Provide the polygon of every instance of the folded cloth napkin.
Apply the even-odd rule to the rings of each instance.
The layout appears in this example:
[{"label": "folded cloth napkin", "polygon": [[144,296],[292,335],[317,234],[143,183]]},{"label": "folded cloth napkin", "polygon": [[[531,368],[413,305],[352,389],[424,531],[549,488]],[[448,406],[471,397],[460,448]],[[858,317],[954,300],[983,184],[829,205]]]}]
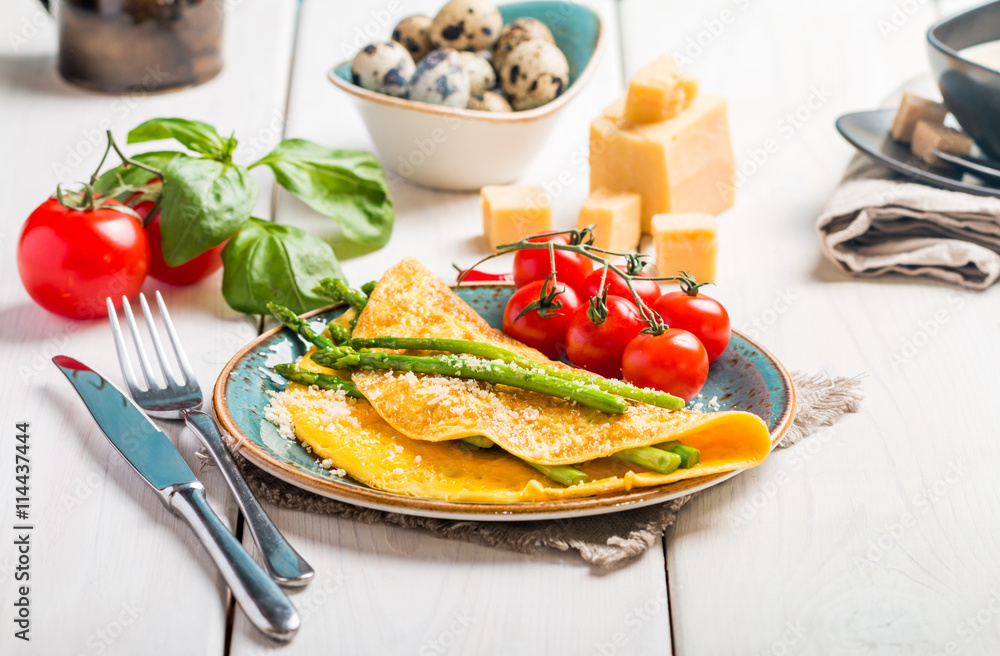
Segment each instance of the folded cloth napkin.
[{"label": "folded cloth napkin", "polygon": [[[679,510],[694,494],[658,505],[592,517],[543,521],[496,522],[455,521],[412,516],[359,507],[316,495],[286,483],[260,470],[238,454],[239,444],[229,444],[235,459],[250,487],[261,500],[283,507],[318,514],[336,515],[370,524],[379,523],[424,530],[441,538],[458,539],[525,553],[546,549],[578,552],[584,561],[596,569],[608,569],[622,564],[642,553],[655,543],[674,522]],[[823,426],[832,425],[844,412],[857,412],[861,398],[860,377],[844,378],[816,375],[793,374],[797,403],[793,423],[777,448],[789,446]],[[203,448],[198,454],[204,466],[215,464]]]},{"label": "folded cloth napkin", "polygon": [[825,255],[847,273],[871,278],[886,273],[930,277],[971,289],[986,289],[1000,277],[1000,199],[950,191],[916,183],[861,155],[857,155],[850,164],[843,180],[827,204],[818,221],[817,228]]}]

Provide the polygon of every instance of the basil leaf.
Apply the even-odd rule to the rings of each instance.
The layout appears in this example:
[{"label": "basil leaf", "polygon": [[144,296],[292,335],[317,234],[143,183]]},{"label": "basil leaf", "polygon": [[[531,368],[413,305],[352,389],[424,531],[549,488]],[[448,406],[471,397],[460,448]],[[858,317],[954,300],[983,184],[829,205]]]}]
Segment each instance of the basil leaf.
[{"label": "basil leaf", "polygon": [[329,304],[329,301],[313,294],[311,290],[325,277],[344,279],[339,263],[331,247],[325,242],[293,226],[281,225],[251,217],[240,231],[231,238],[221,254],[224,267],[222,290],[227,303],[235,310],[250,314],[268,314],[266,304],[270,301],[287,306],[298,314]]},{"label": "basil leaf", "polygon": [[202,154],[216,158],[220,158],[224,153],[226,144],[213,126],[202,122],[178,118],[155,118],[141,124],[129,132],[127,143],[136,143],[174,138],[189,149]]},{"label": "basil leaf", "polygon": [[[152,173],[138,167],[131,166],[126,168],[120,165],[105,172],[98,179],[95,185],[95,192],[104,195],[122,187],[138,187],[146,184],[150,179],[155,177]],[[165,169],[168,163],[176,157],[189,157],[183,153],[176,151],[155,151],[136,155],[130,158],[161,171]],[[127,189],[113,196],[119,200],[123,200],[134,193],[134,189]]]},{"label": "basil leaf", "polygon": [[225,163],[209,159],[179,157],[170,161],[165,168],[160,210],[162,246],[165,262],[172,267],[186,262],[233,235],[249,217],[256,200],[258,186],[244,167],[231,163]]},{"label": "basil leaf", "polygon": [[394,209],[384,170],[373,155],[364,151],[346,150],[332,150],[302,139],[288,139],[279,143],[273,151],[249,168],[265,163],[274,172],[277,182],[318,212],[335,219],[347,239],[355,243],[378,247],[384,245],[390,237],[394,219]]}]

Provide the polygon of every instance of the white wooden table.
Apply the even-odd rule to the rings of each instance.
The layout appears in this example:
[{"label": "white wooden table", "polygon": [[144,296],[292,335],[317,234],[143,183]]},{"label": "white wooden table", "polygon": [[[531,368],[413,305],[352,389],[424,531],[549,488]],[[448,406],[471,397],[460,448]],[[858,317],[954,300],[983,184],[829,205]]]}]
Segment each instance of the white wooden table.
[{"label": "white wooden table", "polygon": [[[0,351],[6,364],[0,387],[0,654],[533,654],[1000,654],[1000,522],[997,518],[1000,406],[997,402],[997,289],[970,295],[938,285],[891,279],[863,283],[841,276],[822,260],[812,225],[852,152],[832,128],[838,113],[875,106],[894,88],[927,68],[923,32],[941,9],[928,0],[849,0],[827,3],[786,0],[588,0],[601,15],[610,38],[598,74],[567,110],[549,147],[523,179],[563,186],[555,196],[556,224],[569,227],[588,188],[588,173],[577,164],[591,117],[622,89],[624,76],[664,52],[685,54],[706,90],[728,96],[741,179],[737,206],[722,217],[719,295],[735,321],[794,369],[867,374],[864,410],[689,503],[663,541],[627,567],[596,575],[574,558],[550,552],[528,556],[434,538],[420,532],[272,509],[276,522],[319,573],[313,585],[292,595],[303,616],[303,630],[289,646],[268,645],[232,607],[225,587],[186,528],[168,515],[112,449],[48,358],[57,353],[73,355],[118,379],[107,323],[63,321],[32,304],[17,279],[14,256],[21,223],[57,182],[84,179],[97,162],[100,134],[107,126],[120,135],[146,118],[175,115],[205,120],[242,138],[238,159],[259,155],[283,137],[304,137],[334,147],[372,149],[353,107],[325,79],[326,70],[364,44],[358,29],[386,34],[404,14],[434,11],[439,1],[235,0],[229,4],[224,73],[205,86],[173,94],[120,98],[90,94],[63,83],[54,72],[55,29],[33,0],[5,0],[0,11],[0,310]],[[399,183],[393,186],[399,219],[387,248],[343,263],[350,280],[369,281],[402,256],[415,255],[441,275],[482,253],[477,195],[434,192]],[[258,319],[238,316],[221,299],[218,276],[196,286],[163,290],[206,391],[226,360],[259,331]],[[13,426],[30,421],[32,466],[31,643],[12,638],[18,552],[14,545]],[[262,174],[256,215],[333,235],[332,225],[286,194],[275,194]],[[201,472],[212,503],[235,527],[236,509],[216,470]],[[196,438],[174,426],[168,432],[193,467]],[[947,11],[969,3],[946,0]]]}]

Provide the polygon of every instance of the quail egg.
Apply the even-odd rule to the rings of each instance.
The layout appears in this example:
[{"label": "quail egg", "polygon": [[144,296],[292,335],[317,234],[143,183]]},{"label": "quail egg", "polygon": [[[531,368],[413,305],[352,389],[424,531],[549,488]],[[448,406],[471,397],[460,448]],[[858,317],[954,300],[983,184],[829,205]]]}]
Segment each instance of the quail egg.
[{"label": "quail egg", "polygon": [[514,48],[507,57],[501,71],[501,80],[503,88],[513,108],[518,111],[535,108],[545,104],[556,98],[568,85],[568,63],[563,53],[553,44],[543,41],[526,41]]},{"label": "quail egg", "polygon": [[409,99],[456,108],[466,108],[470,95],[470,81],[457,51],[450,48],[441,48],[431,52],[422,59],[410,81]]},{"label": "quail egg", "polygon": [[493,91],[487,91],[481,94],[471,96],[468,103],[467,108],[473,110],[492,112],[513,112],[511,106],[503,96]]},{"label": "quail egg", "polygon": [[369,90],[397,97],[406,97],[409,82],[415,71],[416,66],[408,51],[401,45],[395,42],[368,44],[356,55],[351,64],[352,81],[357,85]]},{"label": "quail egg", "polygon": [[496,77],[492,66],[488,61],[478,54],[470,52],[460,52],[459,55],[463,67],[469,77],[470,91],[471,95],[479,95],[496,86]]},{"label": "quail egg", "polygon": [[441,8],[433,21],[429,37],[436,47],[450,47],[458,50],[477,51],[492,48],[498,37],[503,25],[503,20],[498,9],[489,0],[452,0]]},{"label": "quail egg", "polygon": [[546,25],[537,19],[526,17],[522,17],[514,20],[503,27],[500,32],[499,37],[493,52],[493,65],[498,72],[502,70],[503,63],[511,51],[522,42],[537,40],[555,44],[552,33]]},{"label": "quail egg", "polygon": [[432,18],[422,15],[415,15],[405,18],[397,24],[392,34],[392,40],[404,46],[410,54],[415,62],[419,61],[434,48],[430,40],[429,33],[432,23]]}]

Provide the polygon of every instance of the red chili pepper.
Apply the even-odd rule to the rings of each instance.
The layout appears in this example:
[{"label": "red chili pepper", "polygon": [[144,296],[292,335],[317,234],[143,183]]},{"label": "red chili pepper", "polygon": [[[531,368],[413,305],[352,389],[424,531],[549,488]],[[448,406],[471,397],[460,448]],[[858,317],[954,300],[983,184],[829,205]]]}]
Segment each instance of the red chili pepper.
[{"label": "red chili pepper", "polygon": [[[463,282],[468,281],[513,282],[513,274],[509,272],[507,273],[489,273],[480,271],[473,269],[464,271],[457,268],[458,270],[458,276]],[[466,275],[462,278],[463,273]]]}]

